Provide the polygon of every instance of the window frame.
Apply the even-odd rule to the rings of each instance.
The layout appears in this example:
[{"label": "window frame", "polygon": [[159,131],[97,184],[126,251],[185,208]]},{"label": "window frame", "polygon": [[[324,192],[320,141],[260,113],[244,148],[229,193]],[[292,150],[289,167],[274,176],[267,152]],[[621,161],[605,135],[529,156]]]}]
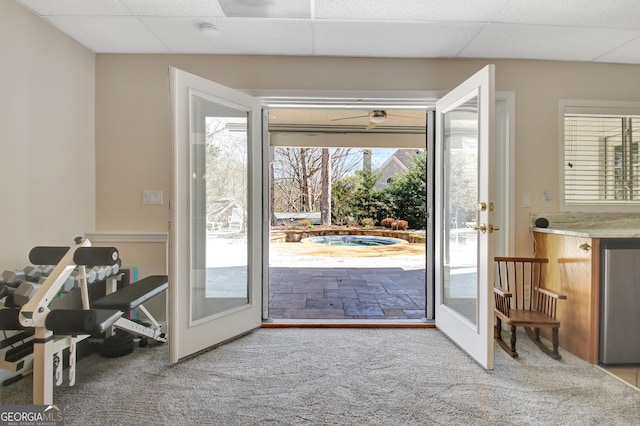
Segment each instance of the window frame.
[{"label": "window frame", "polygon": [[640,207],[640,200],[616,201],[601,201],[596,203],[584,202],[567,202],[565,192],[565,114],[588,114],[620,116],[631,115],[640,115],[640,102],[632,101],[611,101],[591,100],[561,99],[559,103],[558,136],[558,168],[559,206],[561,211],[604,212],[618,212],[637,211]]}]

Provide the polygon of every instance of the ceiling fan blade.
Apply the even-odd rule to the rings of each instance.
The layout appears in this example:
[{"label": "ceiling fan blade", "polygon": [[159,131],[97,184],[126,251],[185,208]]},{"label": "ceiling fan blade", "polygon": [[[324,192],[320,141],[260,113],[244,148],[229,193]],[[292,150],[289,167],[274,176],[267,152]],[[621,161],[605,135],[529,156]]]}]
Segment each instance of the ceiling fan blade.
[{"label": "ceiling fan blade", "polygon": [[362,116],[357,116],[347,117],[332,119],[329,121],[338,121],[351,119],[362,118],[367,118],[370,116],[366,115],[360,115]]},{"label": "ceiling fan blade", "polygon": [[395,114],[388,114],[390,117],[403,118],[411,119],[416,120],[423,120],[423,118],[421,117],[410,116]]}]

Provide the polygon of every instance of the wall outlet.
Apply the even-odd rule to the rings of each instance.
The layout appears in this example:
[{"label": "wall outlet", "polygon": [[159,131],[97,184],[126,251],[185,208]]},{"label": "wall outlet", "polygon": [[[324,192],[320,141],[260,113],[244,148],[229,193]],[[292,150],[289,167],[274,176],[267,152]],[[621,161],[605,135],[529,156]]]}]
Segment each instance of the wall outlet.
[{"label": "wall outlet", "polygon": [[142,203],[149,205],[163,205],[163,190],[143,190]]},{"label": "wall outlet", "polygon": [[531,208],[532,206],[532,198],[531,193],[524,193],[523,196],[523,207],[526,208]]}]

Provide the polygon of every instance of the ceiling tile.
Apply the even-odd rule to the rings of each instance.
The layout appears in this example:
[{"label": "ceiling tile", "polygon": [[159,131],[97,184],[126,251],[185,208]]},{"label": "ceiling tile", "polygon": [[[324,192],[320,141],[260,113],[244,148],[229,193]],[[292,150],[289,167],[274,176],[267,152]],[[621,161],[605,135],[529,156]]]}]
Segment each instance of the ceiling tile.
[{"label": "ceiling tile", "polygon": [[511,1],[494,18],[494,22],[568,26],[590,26],[604,28],[627,28],[640,29],[640,0],[590,1],[587,6],[584,0],[538,0],[534,1]]},{"label": "ceiling tile", "polygon": [[130,13],[119,0],[21,0],[17,0],[40,15],[64,15],[87,16],[112,15],[127,15]]},{"label": "ceiling tile", "polygon": [[[195,53],[240,54],[257,54],[310,55],[312,47],[312,25],[310,21],[286,19],[285,20],[240,18],[213,19],[205,18],[139,18],[172,52]],[[212,23],[219,30],[219,36],[215,38],[202,36],[199,27],[202,22]]]},{"label": "ceiling tile", "polygon": [[79,16],[48,16],[47,19],[55,26],[76,40],[81,40],[81,43],[93,51],[99,53],[157,53],[166,52],[167,48],[135,17],[115,17],[111,16],[105,17]]},{"label": "ceiling tile", "polygon": [[595,59],[598,62],[610,62],[617,63],[640,64],[640,37],[639,37]]},{"label": "ceiling tile", "polygon": [[269,18],[311,19],[311,0],[218,0],[226,17],[246,17]]},{"label": "ceiling tile", "polygon": [[134,14],[140,16],[172,16],[181,17],[190,16],[194,17],[203,16],[225,16],[217,0],[182,0],[178,1],[174,0],[119,0]]},{"label": "ceiling tile", "polygon": [[479,1],[457,0],[357,0],[314,0],[315,11],[314,18],[319,19],[370,20],[435,21],[468,22],[485,22],[489,20],[506,4],[508,0],[485,0]]},{"label": "ceiling tile", "polygon": [[397,22],[390,23],[368,22],[316,21],[315,26],[315,54],[322,55],[333,55],[379,57],[452,57],[481,29],[483,24],[456,24]]},{"label": "ceiling tile", "polygon": [[497,24],[488,24],[485,29],[460,52],[460,57],[491,58],[518,58],[581,61],[589,61],[638,36],[640,32],[632,30],[596,29],[590,28]]}]

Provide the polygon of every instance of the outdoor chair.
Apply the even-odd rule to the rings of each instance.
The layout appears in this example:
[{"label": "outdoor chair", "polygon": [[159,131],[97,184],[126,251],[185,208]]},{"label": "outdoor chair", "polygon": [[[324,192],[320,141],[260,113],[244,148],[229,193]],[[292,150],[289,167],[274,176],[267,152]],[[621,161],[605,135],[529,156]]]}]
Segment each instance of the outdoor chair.
[{"label": "outdoor chair", "polygon": [[[494,290],[496,322],[494,336],[496,341],[508,354],[514,358],[518,356],[516,349],[516,327],[523,327],[536,345],[545,353],[555,359],[561,358],[558,351],[560,322],[556,318],[557,301],[567,297],[543,288],[543,265],[548,264],[548,259],[509,257],[495,257],[496,272]],[[548,348],[540,339],[540,328],[551,329],[552,349]],[[502,338],[502,322],[509,324],[511,333],[509,346]]]}]

